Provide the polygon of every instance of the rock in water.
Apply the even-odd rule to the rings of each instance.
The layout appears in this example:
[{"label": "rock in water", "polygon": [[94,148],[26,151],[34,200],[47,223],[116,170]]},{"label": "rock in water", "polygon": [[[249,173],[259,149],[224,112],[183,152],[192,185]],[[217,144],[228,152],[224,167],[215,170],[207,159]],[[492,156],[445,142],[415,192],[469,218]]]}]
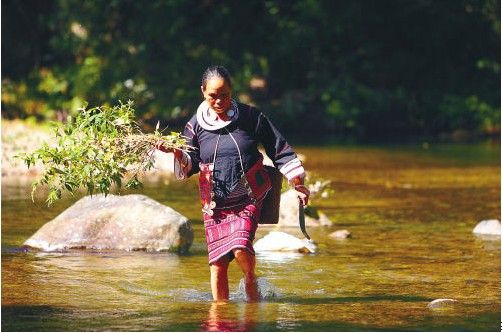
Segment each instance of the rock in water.
[{"label": "rock in water", "polygon": [[[281,194],[279,216],[279,220],[278,225],[283,226],[298,226],[299,207],[298,206],[298,198],[294,190],[291,189]],[[309,225],[308,221],[306,221],[306,225]]]},{"label": "rock in water", "polygon": [[318,221],[321,226],[331,226],[333,223],[323,212],[319,211],[318,212],[319,217]]},{"label": "rock in water", "polygon": [[350,231],[343,229],[345,230],[338,230],[334,232],[329,235],[331,238],[340,239],[346,239],[351,237],[352,235]]},{"label": "rock in water", "polygon": [[426,306],[431,309],[436,309],[449,308],[453,306],[457,303],[457,300],[451,299],[437,299],[432,301]]},{"label": "rock in water", "polygon": [[313,242],[306,239],[300,239],[284,232],[272,231],[262,238],[257,241],[253,246],[256,252],[271,251],[290,251],[306,253],[316,253],[317,246]]},{"label": "rock in water", "polygon": [[182,253],[187,252],[193,241],[193,230],[188,219],[171,208],[163,205],[145,195],[129,195],[123,196],[107,195],[96,195],[82,198],[54,219],[43,226],[31,237],[23,245],[50,251],[76,248],[95,249],[140,250],[153,251],[176,251]]},{"label": "rock in water", "polygon": [[473,233],[487,235],[501,235],[501,225],[500,221],[499,221],[495,219],[491,220],[484,220],[478,223],[474,229],[473,228]]},{"label": "rock in water", "polygon": [[[298,197],[296,193],[293,189],[291,189],[281,194],[280,204],[279,219],[278,226],[292,226],[297,227],[299,222],[298,221],[299,212],[298,201]],[[332,226],[332,221],[323,213],[318,211],[319,218],[315,218],[310,216],[305,216],[306,226]]]}]

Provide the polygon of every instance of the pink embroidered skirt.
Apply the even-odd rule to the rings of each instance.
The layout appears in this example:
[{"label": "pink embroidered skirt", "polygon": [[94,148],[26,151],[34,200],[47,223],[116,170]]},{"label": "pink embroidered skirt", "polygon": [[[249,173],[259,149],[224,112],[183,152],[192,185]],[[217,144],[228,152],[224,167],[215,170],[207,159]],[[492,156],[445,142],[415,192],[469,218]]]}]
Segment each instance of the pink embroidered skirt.
[{"label": "pink embroidered skirt", "polygon": [[255,254],[253,246],[253,242],[258,224],[259,214],[259,205],[249,203],[234,208],[224,209],[214,209],[213,217],[203,213],[204,219],[205,233],[208,249],[209,264],[213,263],[222,257],[226,255],[231,261],[234,257],[232,249],[242,248],[248,250],[251,254]]}]

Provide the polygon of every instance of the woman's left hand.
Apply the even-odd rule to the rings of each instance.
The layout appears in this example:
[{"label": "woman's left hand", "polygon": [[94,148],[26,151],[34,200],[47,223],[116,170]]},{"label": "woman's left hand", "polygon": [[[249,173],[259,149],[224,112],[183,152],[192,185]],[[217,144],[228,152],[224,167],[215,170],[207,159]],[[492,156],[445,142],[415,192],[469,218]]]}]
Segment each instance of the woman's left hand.
[{"label": "woman's left hand", "polygon": [[307,206],[310,194],[310,192],[308,188],[304,185],[300,184],[299,185],[295,185],[295,187],[294,188],[298,196],[298,197],[304,206]]}]

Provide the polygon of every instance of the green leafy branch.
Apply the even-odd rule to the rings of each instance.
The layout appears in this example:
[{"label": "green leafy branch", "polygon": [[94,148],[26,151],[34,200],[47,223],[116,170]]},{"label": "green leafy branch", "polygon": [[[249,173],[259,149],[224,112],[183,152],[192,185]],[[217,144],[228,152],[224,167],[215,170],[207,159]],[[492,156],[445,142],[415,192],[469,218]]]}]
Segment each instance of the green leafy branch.
[{"label": "green leafy branch", "polygon": [[54,129],[56,145],[51,147],[46,143],[32,153],[24,153],[16,156],[24,161],[28,168],[39,162],[43,164],[44,170],[40,178],[32,184],[32,201],[37,188],[42,185],[47,186],[49,191],[46,201],[49,206],[61,198],[64,191],[68,191],[73,195],[78,188],[85,188],[90,195],[98,192],[107,195],[114,184],[119,190],[125,182],[125,188],[140,188],[142,184],[138,177],[141,172],[151,169],[154,164],[153,154],[156,148],[160,145],[168,149],[178,149],[187,151],[193,148],[187,145],[186,140],[180,133],[172,132],[168,135],[163,135],[159,130],[159,124],[153,134],[146,134],[142,132],[135,120],[132,100],[112,107],[104,106],[91,108],[83,107],[75,118],[69,117],[66,123],[57,125]]}]

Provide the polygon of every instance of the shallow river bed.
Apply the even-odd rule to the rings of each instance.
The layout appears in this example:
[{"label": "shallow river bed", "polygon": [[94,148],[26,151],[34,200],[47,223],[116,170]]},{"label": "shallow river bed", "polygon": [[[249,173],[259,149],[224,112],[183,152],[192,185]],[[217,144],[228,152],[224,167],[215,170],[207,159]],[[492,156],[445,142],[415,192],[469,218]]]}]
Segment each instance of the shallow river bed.
[{"label": "shallow river bed", "polygon": [[[27,252],[21,248],[23,242],[41,226],[75,202],[76,198],[67,198],[50,208],[44,207],[42,196],[31,202],[29,183],[2,182],[2,331],[223,331],[227,330],[246,331],[451,330],[495,331],[500,329],[500,239],[475,236],[471,230],[482,219],[500,219],[500,144],[479,144],[420,147],[301,147],[297,150],[306,156],[306,168],[315,176],[330,180],[333,193],[327,198],[314,198],[312,204],[324,212],[334,223],[332,227],[309,228],[309,233],[319,246],[319,252],[312,255],[292,254],[258,255],[258,274],[271,297],[259,304],[247,304],[237,288],[241,275],[234,263],[230,269],[231,302],[223,305],[211,304],[209,273],[196,182],[192,180],[182,182],[166,179],[147,184],[141,192],[177,210],[192,220],[196,237],[188,256],[167,253],[75,251],[61,253]],[[458,301],[452,308],[431,310],[427,308],[427,303],[438,298],[453,298]],[[354,237],[344,240],[331,239],[328,234],[339,229],[349,229]],[[294,228],[281,230],[300,237],[300,229]],[[259,227],[257,238],[263,237],[270,229]]]}]

